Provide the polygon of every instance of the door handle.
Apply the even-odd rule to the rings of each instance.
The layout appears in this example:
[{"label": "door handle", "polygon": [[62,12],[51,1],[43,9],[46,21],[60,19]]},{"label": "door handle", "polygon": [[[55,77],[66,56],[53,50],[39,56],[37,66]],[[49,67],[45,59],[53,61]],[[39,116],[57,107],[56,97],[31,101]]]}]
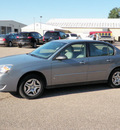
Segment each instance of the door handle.
[{"label": "door handle", "polygon": [[111,62],[111,59],[108,59],[105,61],[110,62]]},{"label": "door handle", "polygon": [[85,63],[84,61],[82,61],[78,63],[82,64],[86,64]]}]

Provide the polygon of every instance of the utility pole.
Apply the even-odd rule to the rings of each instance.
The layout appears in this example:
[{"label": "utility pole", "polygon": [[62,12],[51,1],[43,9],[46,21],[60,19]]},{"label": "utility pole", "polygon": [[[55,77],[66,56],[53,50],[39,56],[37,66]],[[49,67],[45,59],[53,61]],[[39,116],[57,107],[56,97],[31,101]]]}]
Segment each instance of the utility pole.
[{"label": "utility pole", "polygon": [[41,26],[42,16],[40,16],[40,28],[41,30]]}]

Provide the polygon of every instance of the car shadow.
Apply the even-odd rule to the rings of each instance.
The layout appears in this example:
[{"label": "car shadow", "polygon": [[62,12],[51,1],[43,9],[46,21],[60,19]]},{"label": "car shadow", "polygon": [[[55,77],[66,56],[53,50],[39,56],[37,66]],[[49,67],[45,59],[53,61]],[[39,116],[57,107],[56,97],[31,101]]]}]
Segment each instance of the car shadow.
[{"label": "car shadow", "polygon": [[[60,88],[45,89],[44,93],[43,93],[42,97],[41,97],[37,99],[44,98],[54,97],[67,95],[80,93],[84,93],[96,91],[100,91],[104,90],[113,89],[111,88],[106,84],[92,84],[94,85],[90,84],[92,85],[83,85],[79,86],[65,87],[64,86]],[[19,94],[15,92],[11,92],[10,94],[17,98],[22,98]]]},{"label": "car shadow", "polygon": [[100,91],[104,90],[113,89],[111,88],[106,84],[95,84],[93,85],[84,85],[78,86],[66,87],[50,89],[46,89],[42,97],[43,98],[55,97],[53,96],[57,97],[56,96],[68,95],[78,93],[83,93],[95,91]]}]

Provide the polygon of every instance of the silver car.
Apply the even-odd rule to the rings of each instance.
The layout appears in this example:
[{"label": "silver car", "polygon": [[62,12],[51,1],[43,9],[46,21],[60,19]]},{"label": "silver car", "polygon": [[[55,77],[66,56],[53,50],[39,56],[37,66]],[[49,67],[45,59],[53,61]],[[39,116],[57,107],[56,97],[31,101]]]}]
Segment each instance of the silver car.
[{"label": "silver car", "polygon": [[40,97],[45,89],[48,88],[64,86],[79,85],[93,83],[108,83],[112,87],[120,87],[120,50],[114,46],[108,43],[98,41],[78,40],[58,40],[52,41],[47,43],[30,53],[22,55],[18,55],[2,58],[0,60],[0,92],[18,92],[23,98],[32,99]]}]

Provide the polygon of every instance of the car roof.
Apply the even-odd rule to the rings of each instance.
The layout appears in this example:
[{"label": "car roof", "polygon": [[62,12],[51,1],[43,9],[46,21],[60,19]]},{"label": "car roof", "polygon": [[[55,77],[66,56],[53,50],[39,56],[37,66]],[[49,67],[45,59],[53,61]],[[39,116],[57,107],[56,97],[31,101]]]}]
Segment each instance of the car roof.
[{"label": "car roof", "polygon": [[77,39],[73,39],[67,40],[69,39],[64,39],[62,40],[53,40],[56,42],[62,42],[67,44],[76,43],[84,42],[86,43],[90,42],[89,43],[93,42],[91,43],[104,43],[114,47],[116,47],[110,43],[101,41],[91,40]]},{"label": "car roof", "polygon": [[45,31],[48,32],[52,32],[50,33],[55,32],[64,32],[62,31]]},{"label": "car roof", "polygon": [[39,33],[37,32],[19,32],[22,33]]}]

